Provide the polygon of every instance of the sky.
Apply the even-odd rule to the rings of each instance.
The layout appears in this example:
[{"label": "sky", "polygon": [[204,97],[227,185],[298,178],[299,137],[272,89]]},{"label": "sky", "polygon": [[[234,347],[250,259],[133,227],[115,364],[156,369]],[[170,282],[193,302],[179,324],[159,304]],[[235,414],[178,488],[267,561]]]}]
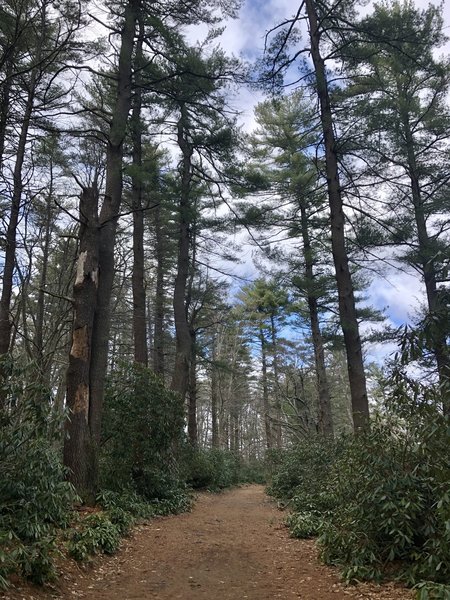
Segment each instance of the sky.
[{"label": "sky", "polygon": [[[276,24],[291,16],[297,8],[297,3],[290,0],[244,0],[238,19],[228,21],[220,40],[222,47],[229,53],[249,61],[254,61],[263,54],[266,33]],[[424,301],[424,293],[423,286],[416,273],[406,271],[402,267],[388,270],[383,277],[375,276],[367,292],[370,302],[375,308],[385,310],[388,324],[397,327],[413,320]],[[240,111],[239,121],[244,131],[251,131],[255,127],[254,106],[263,99],[262,93],[243,88],[230,103]],[[233,268],[234,273],[246,278],[257,276],[257,270],[252,261],[254,249],[247,240],[248,236],[244,233],[239,233],[237,240],[241,248],[241,265]],[[380,362],[395,349],[394,345],[373,344],[366,349],[370,359]],[[444,3],[444,25],[446,33],[450,38],[450,0]],[[193,39],[202,37],[203,32],[201,28],[192,28],[190,35]],[[423,0],[416,0],[415,5],[425,9],[430,2]],[[450,55],[450,42],[441,51]],[[366,5],[365,12],[370,10]],[[363,326],[363,330],[368,328]]]}]

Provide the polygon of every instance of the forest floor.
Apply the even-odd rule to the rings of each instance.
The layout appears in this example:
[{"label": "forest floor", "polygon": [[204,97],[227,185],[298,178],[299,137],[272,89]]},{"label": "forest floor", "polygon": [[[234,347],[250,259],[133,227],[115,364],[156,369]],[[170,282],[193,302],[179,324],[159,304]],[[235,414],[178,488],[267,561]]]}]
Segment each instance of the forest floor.
[{"label": "forest floor", "polygon": [[382,585],[364,584],[347,587],[340,580],[337,570],[322,565],[318,560],[314,541],[302,541],[289,538],[288,531],[283,525],[284,515],[265,494],[262,486],[252,485],[234,489],[218,494],[200,494],[191,513],[156,519],[136,528],[131,536],[123,541],[120,551],[112,557],[97,557],[90,566],[79,567],[72,561],[63,564],[61,577],[55,587],[39,588],[29,586],[12,588],[2,597],[6,600],[40,600],[58,598],[96,600],[145,600],[155,598],[159,600],[272,600],[277,599],[330,600],[349,599],[405,600],[413,598],[412,592],[393,584]]}]

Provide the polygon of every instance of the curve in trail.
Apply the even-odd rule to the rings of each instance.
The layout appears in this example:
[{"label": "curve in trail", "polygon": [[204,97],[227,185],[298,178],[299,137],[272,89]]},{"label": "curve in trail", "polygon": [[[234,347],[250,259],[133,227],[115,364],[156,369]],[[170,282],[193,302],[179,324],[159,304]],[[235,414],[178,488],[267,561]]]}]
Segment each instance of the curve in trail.
[{"label": "curve in trail", "polygon": [[[156,519],[141,527],[125,542],[121,551],[113,557],[100,559],[92,569],[65,577],[61,580],[57,594],[27,596],[37,598],[82,598],[88,600],[145,600],[155,598],[159,600],[265,600],[282,599],[325,600],[375,598],[382,600],[403,600],[413,598],[410,591],[393,586],[378,586],[366,584],[355,587],[346,587],[340,582],[336,571],[319,564],[314,542],[289,539],[287,529],[282,526],[283,515],[265,495],[262,486],[252,485],[217,494],[201,494],[192,512],[176,516]],[[26,598],[22,591],[20,598]]]}]

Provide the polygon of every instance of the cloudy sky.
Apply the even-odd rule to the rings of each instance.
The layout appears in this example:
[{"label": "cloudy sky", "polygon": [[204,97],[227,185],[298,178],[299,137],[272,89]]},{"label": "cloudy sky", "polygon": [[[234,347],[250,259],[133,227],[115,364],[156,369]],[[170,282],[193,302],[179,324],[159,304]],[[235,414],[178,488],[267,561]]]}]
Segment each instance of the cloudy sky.
[{"label": "cloudy sky", "polygon": [[[297,3],[290,0],[245,0],[241,8],[239,18],[228,23],[221,39],[222,46],[230,53],[253,62],[263,53],[266,33],[276,24],[291,16],[297,8]],[[375,277],[368,291],[371,304],[377,308],[385,310],[391,325],[398,326],[411,320],[424,300],[422,283],[414,272],[408,273],[403,268],[386,271],[385,277]],[[249,132],[254,126],[253,110],[256,103],[262,99],[262,95],[252,90],[242,89],[233,101],[233,105],[238,108],[241,114],[240,119],[243,128]],[[239,242],[242,246],[241,258],[244,262],[235,272],[247,278],[257,273],[251,259],[253,248],[243,242],[242,233]],[[385,356],[388,351],[393,349],[392,344],[389,348],[375,345],[368,350],[371,357],[378,360]],[[446,32],[450,37],[450,7],[448,1],[444,6],[444,16]],[[429,6],[425,0],[416,0],[416,5],[422,7]],[[193,37],[201,37],[201,29],[192,31]],[[450,53],[450,43],[443,50],[443,52]],[[368,11],[367,6],[363,11]]]}]

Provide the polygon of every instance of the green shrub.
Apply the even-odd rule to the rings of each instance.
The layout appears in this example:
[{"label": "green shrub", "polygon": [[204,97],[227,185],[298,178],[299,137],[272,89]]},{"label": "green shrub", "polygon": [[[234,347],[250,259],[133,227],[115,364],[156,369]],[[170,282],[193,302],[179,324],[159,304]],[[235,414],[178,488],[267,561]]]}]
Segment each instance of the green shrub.
[{"label": "green shrub", "polygon": [[56,547],[54,537],[45,537],[31,544],[23,545],[16,548],[14,559],[19,568],[18,572],[25,577],[34,583],[40,585],[50,581],[54,581],[57,577],[54,561],[55,555],[59,552]]},{"label": "green shrub", "polygon": [[305,539],[315,537],[318,535],[322,522],[322,517],[320,513],[313,511],[292,512],[286,519],[286,525],[289,527],[291,536],[296,538]]},{"label": "green shrub", "polygon": [[101,454],[101,488],[119,492],[126,490],[133,492],[145,500],[170,500],[174,491],[180,488],[179,462],[181,450],[183,446],[184,408],[179,396],[166,388],[161,380],[150,370],[138,364],[125,364],[113,373],[109,381],[106,393],[102,435],[104,441]]},{"label": "green shrub", "polygon": [[[448,463],[448,422],[430,405],[415,406],[408,419],[386,418],[373,422],[371,432],[347,442],[339,459],[335,462],[332,483],[338,502],[336,508],[328,513],[326,521],[322,526],[320,541],[322,558],[328,563],[341,565],[344,578],[348,581],[363,579],[381,579],[386,571],[399,570],[403,578],[412,586],[423,580],[444,584],[450,580],[450,467]],[[425,586],[421,593],[424,598],[427,592]]]},{"label": "green shrub", "polygon": [[238,483],[239,481],[239,460],[232,452],[215,449],[210,450],[194,449],[189,447],[186,450],[185,475],[187,483],[195,489],[208,489],[213,491],[217,491]]},{"label": "green shrub", "polygon": [[171,497],[156,501],[152,501],[151,505],[154,515],[163,516],[171,514],[176,514],[188,511],[192,508],[193,498],[191,494],[185,489],[180,489],[178,490],[174,490]]},{"label": "green shrub", "polygon": [[99,513],[90,515],[82,520],[80,528],[71,532],[67,546],[69,553],[75,560],[82,561],[87,559],[91,556],[100,553],[112,554],[118,549],[120,542],[120,527],[114,524],[106,513]]},{"label": "green shrub", "polygon": [[37,384],[27,382],[34,380],[28,372],[13,368],[11,364],[5,366],[6,357],[2,361],[3,368],[9,366],[9,376],[2,391],[6,399],[0,412],[1,435],[0,440],[0,585],[5,586],[10,574],[17,573],[40,584],[54,576],[53,558],[56,552],[55,534],[57,529],[68,525],[72,506],[76,498],[73,487],[65,480],[65,471],[61,462],[61,446],[62,416],[53,410],[50,395]]},{"label": "green shrub", "polygon": [[135,519],[149,519],[155,515],[153,505],[139,496],[134,492],[126,490],[121,492],[117,492],[110,490],[102,490],[97,497],[97,502],[106,512],[110,513],[116,511],[123,511]]},{"label": "green shrub", "polygon": [[267,473],[266,466],[263,461],[255,459],[249,460],[240,459],[239,464],[238,477],[239,483],[248,483],[267,484]]},{"label": "green shrub", "polygon": [[332,491],[330,484],[331,469],[339,450],[338,444],[328,439],[317,438],[310,440],[305,440],[290,449],[271,456],[272,465],[276,465],[276,469],[273,473],[271,482],[267,490],[269,494],[282,501],[284,506],[288,506],[291,512],[285,521],[292,537],[303,538],[318,536],[325,514],[336,506],[336,498]]},{"label": "green shrub", "polygon": [[397,576],[416,588],[420,599],[450,599],[450,466],[448,458],[450,435],[450,420],[442,414],[441,388],[423,385],[409,377],[400,359],[385,383],[386,400],[371,423],[371,429],[356,436],[343,437],[334,442],[317,440],[305,443],[274,457],[275,472],[268,490],[293,510],[287,521],[293,536],[310,537],[318,534],[322,560],[341,568],[344,579],[349,582],[367,579],[381,580],[385,576]]},{"label": "green shrub", "polygon": [[130,513],[119,507],[109,509],[107,515],[112,524],[116,527],[120,535],[123,536],[127,535],[135,523],[136,519]]},{"label": "green shrub", "polygon": [[294,510],[321,510],[327,488],[330,475],[330,469],[339,451],[339,446],[332,440],[323,440],[319,438],[305,440],[293,447],[280,453],[276,460],[276,470],[267,489],[268,493],[278,499],[291,503]]},{"label": "green shrub", "polygon": [[450,586],[443,584],[438,584],[431,582],[424,581],[414,587],[418,591],[417,600],[450,600]]}]

